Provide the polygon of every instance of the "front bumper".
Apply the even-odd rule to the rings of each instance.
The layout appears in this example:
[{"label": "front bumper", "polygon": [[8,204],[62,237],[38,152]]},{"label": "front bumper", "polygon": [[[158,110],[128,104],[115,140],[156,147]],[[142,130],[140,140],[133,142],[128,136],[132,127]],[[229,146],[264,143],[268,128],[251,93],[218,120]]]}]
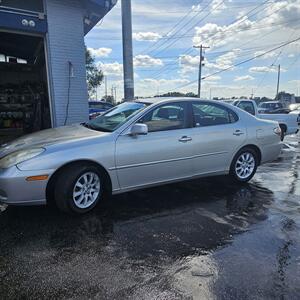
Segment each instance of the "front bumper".
[{"label": "front bumper", "polygon": [[26,181],[26,177],[48,174],[50,179],[50,177],[53,172],[52,170],[32,171],[22,171],[20,170],[15,166],[8,169],[0,169],[0,202],[10,205],[41,205],[46,204],[46,190],[47,184],[49,179],[42,181]]}]

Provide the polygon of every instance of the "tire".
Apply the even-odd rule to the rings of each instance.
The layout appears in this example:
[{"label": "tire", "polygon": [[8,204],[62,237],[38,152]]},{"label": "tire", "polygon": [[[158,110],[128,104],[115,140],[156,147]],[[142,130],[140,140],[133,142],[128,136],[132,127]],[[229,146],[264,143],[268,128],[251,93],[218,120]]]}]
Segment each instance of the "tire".
[{"label": "tire", "polygon": [[285,125],[281,124],[279,125],[281,129],[281,136],[280,137],[282,142],[284,140],[287,129]]},{"label": "tire", "polygon": [[59,209],[64,212],[74,214],[84,214],[90,211],[103,199],[104,191],[104,178],[99,169],[92,165],[80,164],[75,164],[70,166],[69,166],[58,175],[54,188],[54,195],[56,204]]},{"label": "tire", "polygon": [[235,156],[231,164],[230,173],[231,177],[236,181],[241,182],[247,182],[251,180],[255,174],[257,170],[259,159],[258,161],[258,156],[257,152],[253,149],[249,147],[244,147],[246,148],[241,149]]}]

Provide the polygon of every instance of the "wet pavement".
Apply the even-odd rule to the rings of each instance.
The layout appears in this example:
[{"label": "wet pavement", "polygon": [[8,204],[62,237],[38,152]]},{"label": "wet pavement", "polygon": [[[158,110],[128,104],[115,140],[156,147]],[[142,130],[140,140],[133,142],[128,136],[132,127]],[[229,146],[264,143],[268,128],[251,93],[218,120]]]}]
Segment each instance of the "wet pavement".
[{"label": "wet pavement", "polygon": [[278,161],[260,167],[258,173],[249,184],[235,185],[224,177],[193,181],[115,196],[104,206],[86,216],[76,217],[67,216],[54,209],[45,207],[0,207],[0,299],[47,299],[51,298],[78,299],[300,299],[300,135],[286,138],[286,145]]}]

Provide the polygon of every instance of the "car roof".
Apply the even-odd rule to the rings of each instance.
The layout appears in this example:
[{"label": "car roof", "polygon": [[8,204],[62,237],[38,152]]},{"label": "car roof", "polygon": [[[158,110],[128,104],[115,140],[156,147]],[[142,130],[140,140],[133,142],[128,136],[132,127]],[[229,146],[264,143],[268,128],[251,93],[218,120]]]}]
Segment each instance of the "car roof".
[{"label": "car roof", "polygon": [[208,100],[192,97],[156,97],[152,98],[148,98],[138,99],[134,101],[137,102],[148,104],[151,105],[151,104],[155,104],[168,102],[179,101],[200,101],[214,103],[218,103],[223,104],[223,102],[222,101],[214,100]]}]

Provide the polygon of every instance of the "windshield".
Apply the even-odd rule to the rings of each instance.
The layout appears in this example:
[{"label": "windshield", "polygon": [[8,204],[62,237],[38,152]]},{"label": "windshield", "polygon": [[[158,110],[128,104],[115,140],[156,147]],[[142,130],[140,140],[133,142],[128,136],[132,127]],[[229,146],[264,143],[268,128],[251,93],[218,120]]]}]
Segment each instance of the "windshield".
[{"label": "windshield", "polygon": [[124,124],[135,115],[147,106],[143,103],[129,102],[125,102],[113,108],[102,115],[92,120],[85,124],[85,126],[95,130],[108,132],[112,132],[114,131]]}]

